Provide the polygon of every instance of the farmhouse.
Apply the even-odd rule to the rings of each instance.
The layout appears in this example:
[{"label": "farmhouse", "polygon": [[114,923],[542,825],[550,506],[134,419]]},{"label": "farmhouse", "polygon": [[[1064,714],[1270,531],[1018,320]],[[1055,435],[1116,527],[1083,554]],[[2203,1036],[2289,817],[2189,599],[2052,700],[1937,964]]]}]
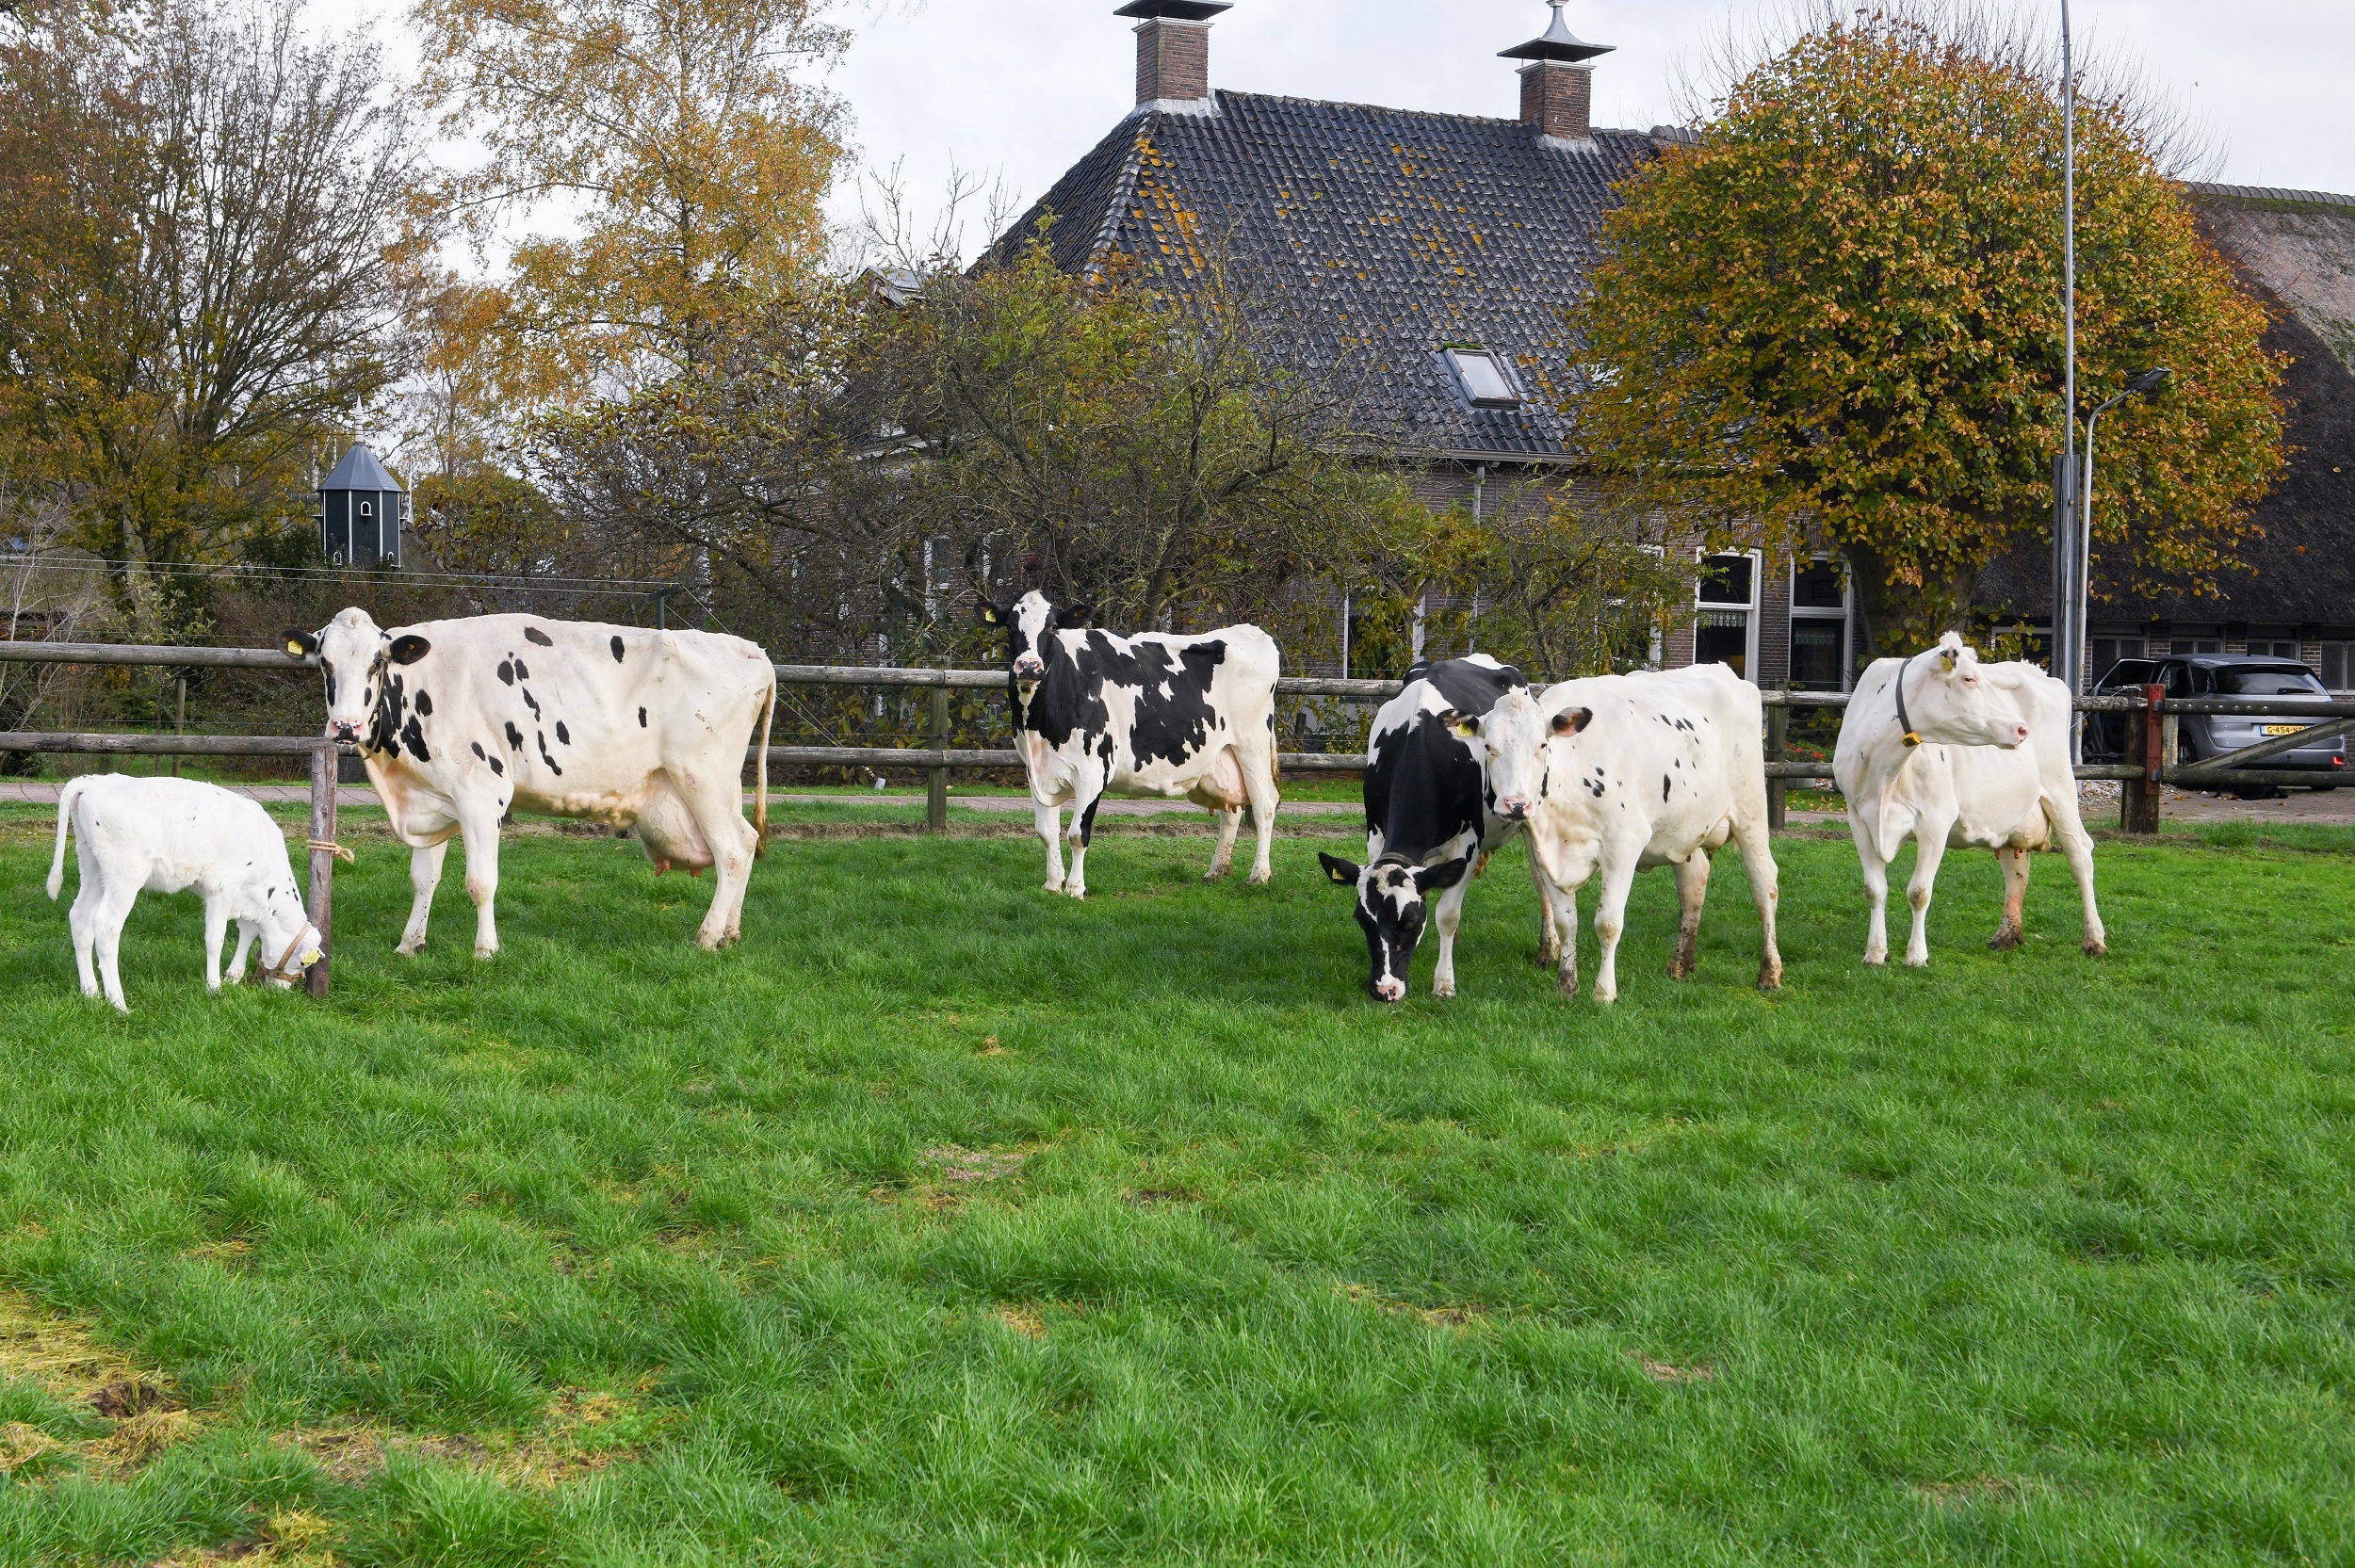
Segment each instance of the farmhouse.
[{"label": "farmhouse", "polygon": [[[1611,48],[1573,37],[1557,0],[1546,33],[1501,52],[1518,77],[1519,114],[1509,118],[1414,111],[1214,89],[1210,75],[1209,35],[1231,0],[1131,0],[1114,13],[1135,24],[1136,105],[998,241],[1000,253],[1046,227],[1055,262],[1074,271],[1126,267],[1179,283],[1212,264],[1231,269],[1286,323],[1286,336],[1304,369],[1356,378],[1362,422],[1417,460],[1422,494],[1437,505],[1535,504],[1547,489],[1578,482],[1581,457],[1558,403],[1580,373],[1562,329],[1563,310],[1583,291],[1613,186],[1689,131],[1613,129],[1590,124],[1592,73]],[[2096,664],[2146,647],[2297,649],[2339,687],[2355,686],[2355,198],[2195,186],[2212,234],[2280,312],[2271,345],[2291,354],[2293,469],[2258,516],[2267,535],[2222,598],[2129,600],[2096,563],[2093,617]],[[1853,604],[1828,560],[1770,565],[1756,554],[1721,558],[1704,576],[1694,618],[1658,651],[1665,664],[1721,660],[1762,684],[1843,688],[1855,674]],[[1989,572],[1982,606],[2008,621],[2049,617],[2049,594],[2026,551]]]}]

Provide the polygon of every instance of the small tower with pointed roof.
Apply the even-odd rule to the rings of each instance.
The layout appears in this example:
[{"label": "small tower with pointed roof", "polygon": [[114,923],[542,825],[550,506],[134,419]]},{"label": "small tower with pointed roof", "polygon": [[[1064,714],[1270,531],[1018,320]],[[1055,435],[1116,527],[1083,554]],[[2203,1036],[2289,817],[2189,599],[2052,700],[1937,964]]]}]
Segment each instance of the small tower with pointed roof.
[{"label": "small tower with pointed roof", "polygon": [[1567,0],[1547,0],[1552,10],[1551,24],[1542,36],[1501,52],[1501,57],[1521,60],[1521,119],[1547,142],[1575,146],[1591,146],[1592,58],[1612,51],[1614,46],[1584,42],[1569,32],[1563,14]]},{"label": "small tower with pointed roof", "polygon": [[373,567],[384,562],[402,565],[402,539],[409,497],[366,445],[355,443],[337,464],[320,489],[322,541],[329,562],[341,566]]}]

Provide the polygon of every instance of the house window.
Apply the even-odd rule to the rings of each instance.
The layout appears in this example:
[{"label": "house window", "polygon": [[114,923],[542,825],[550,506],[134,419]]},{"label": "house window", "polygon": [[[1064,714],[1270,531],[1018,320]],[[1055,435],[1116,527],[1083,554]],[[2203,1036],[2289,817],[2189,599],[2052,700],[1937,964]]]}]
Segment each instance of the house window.
[{"label": "house window", "polygon": [[2145,658],[2147,652],[2146,639],[2138,634],[2097,634],[2090,639],[2089,667],[2092,678],[2099,685],[2121,660]]},{"label": "house window", "polygon": [[2302,661],[2302,642],[2292,628],[2251,628],[2246,651],[2251,655]]},{"label": "house window", "polygon": [[1789,683],[1795,688],[1845,690],[1850,665],[1848,651],[1850,613],[1847,583],[1836,562],[1822,558],[1792,564]]},{"label": "house window", "polygon": [[2325,686],[2335,692],[2355,689],[2355,641],[2327,640],[2320,643],[2320,674]]},{"label": "house window", "polygon": [[1722,662],[1746,678],[1755,653],[1759,557],[1754,553],[1703,556],[1697,595],[1695,663]]},{"label": "house window", "polygon": [[1522,400],[1498,354],[1470,346],[1450,348],[1444,352],[1468,399],[1475,408],[1518,408]]},{"label": "house window", "polygon": [[2184,628],[2177,631],[2169,639],[2168,653],[2177,655],[2207,654],[2220,654],[2223,650],[2223,641],[2220,632],[2191,628]]}]

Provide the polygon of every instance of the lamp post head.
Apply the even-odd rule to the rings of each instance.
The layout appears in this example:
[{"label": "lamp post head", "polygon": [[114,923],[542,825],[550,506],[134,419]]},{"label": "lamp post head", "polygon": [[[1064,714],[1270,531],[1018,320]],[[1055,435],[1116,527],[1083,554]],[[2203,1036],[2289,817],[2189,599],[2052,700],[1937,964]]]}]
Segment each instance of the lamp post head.
[{"label": "lamp post head", "polygon": [[2158,366],[2140,373],[2130,380],[2125,390],[2130,395],[2148,396],[2156,392],[2171,376],[2171,366]]}]

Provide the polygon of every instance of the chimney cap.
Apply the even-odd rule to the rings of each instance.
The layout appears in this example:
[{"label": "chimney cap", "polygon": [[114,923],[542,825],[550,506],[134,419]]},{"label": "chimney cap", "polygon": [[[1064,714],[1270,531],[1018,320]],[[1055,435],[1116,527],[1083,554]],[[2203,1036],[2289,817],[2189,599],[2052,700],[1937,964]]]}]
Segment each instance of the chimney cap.
[{"label": "chimney cap", "polygon": [[[1551,24],[1541,37],[1500,52],[1501,57],[1543,61],[1579,62],[1614,51],[1615,46],[1588,43],[1575,38],[1568,30],[1563,17],[1563,9],[1567,0],[1546,0],[1552,9]],[[1155,0],[1138,0],[1138,4],[1152,4]]]},{"label": "chimney cap", "polygon": [[1113,15],[1145,20],[1165,19],[1194,22],[1207,21],[1232,8],[1233,0],[1132,0],[1115,9]]}]

